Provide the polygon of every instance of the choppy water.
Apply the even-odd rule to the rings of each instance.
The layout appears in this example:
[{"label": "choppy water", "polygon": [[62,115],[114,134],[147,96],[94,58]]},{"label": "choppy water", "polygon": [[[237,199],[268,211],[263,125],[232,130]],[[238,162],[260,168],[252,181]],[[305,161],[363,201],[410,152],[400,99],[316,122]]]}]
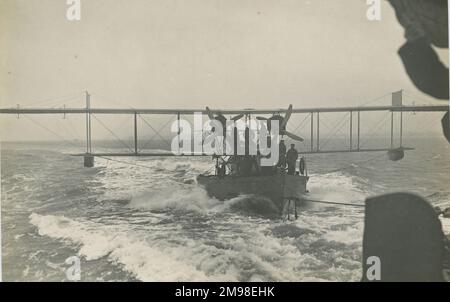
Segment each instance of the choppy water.
[{"label": "choppy water", "polygon": [[[82,158],[68,156],[66,147],[57,148],[53,145],[25,145],[3,144],[1,154],[3,280],[66,281],[64,260],[76,254],[81,257],[81,273],[83,281],[221,281],[358,281],[361,275],[361,250],[363,226],[363,208],[313,205],[300,209],[298,221],[283,222],[255,209],[255,203],[267,203],[265,199],[243,196],[223,202],[208,197],[205,191],[194,183],[195,176],[211,167],[210,158],[126,158],[121,160],[140,164],[136,166],[96,158],[95,168],[82,168]],[[342,154],[309,156],[307,159],[311,177],[309,189],[313,198],[335,201],[362,203],[366,196],[394,191],[412,191],[427,197],[429,201],[444,208],[450,206],[450,146],[442,139],[421,139],[411,143],[419,149],[408,153],[403,161],[393,163],[378,154]],[[450,221],[444,220],[446,234],[450,232]]]}]

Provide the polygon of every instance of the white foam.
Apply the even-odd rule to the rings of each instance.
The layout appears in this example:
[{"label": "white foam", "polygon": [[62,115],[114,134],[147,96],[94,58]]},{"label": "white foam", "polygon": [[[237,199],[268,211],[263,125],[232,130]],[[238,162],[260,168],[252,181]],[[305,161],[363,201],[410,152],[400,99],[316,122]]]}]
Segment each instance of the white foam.
[{"label": "white foam", "polygon": [[201,187],[195,185],[193,186],[181,186],[168,188],[164,188],[157,190],[148,190],[134,196],[128,206],[152,210],[162,210],[173,209],[197,212],[199,213],[214,212],[220,212],[225,210],[234,204],[247,197],[244,195],[225,201],[220,201],[209,196],[206,191]]},{"label": "white foam", "polygon": [[[77,221],[62,216],[42,215],[33,213],[30,217],[31,223],[37,227],[40,235],[48,236],[74,244],[79,248],[79,254],[89,260],[105,257],[118,264],[142,281],[265,281],[269,280],[280,281],[320,281],[333,280],[336,274],[342,275],[342,280],[359,278],[359,273],[343,268],[330,267],[311,254],[301,254],[294,238],[275,238],[265,231],[267,227],[263,222],[240,220],[235,217],[229,223],[235,223],[243,233],[235,234],[229,232],[217,234],[217,240],[230,248],[208,244],[208,240],[189,238],[164,227],[160,230],[142,232],[118,225],[114,226],[88,221]],[[316,275],[318,269],[322,272]],[[312,236],[307,240],[314,240]]]},{"label": "white foam", "polygon": [[355,178],[344,174],[340,172],[333,172],[328,174],[316,175],[312,175],[308,183],[309,197],[313,199],[328,201],[348,203],[353,203],[362,204],[367,196],[369,192],[364,191],[360,188],[358,183],[356,183]]},{"label": "white foam", "polygon": [[93,260],[101,257],[106,256],[124,265],[125,269],[133,273],[140,279],[146,281],[169,281],[208,280],[205,274],[194,267],[171,257],[165,253],[153,248],[144,241],[128,233],[124,233],[116,230],[112,227],[101,226],[86,222],[82,223],[60,216],[55,216],[49,215],[43,216],[34,213],[30,215],[30,222],[34,225],[38,227],[39,234],[70,241],[80,246],[79,254],[83,256],[88,260]]},{"label": "white foam", "polygon": [[446,235],[450,235],[450,218],[445,218],[441,216],[440,215],[440,219],[442,224],[443,230]]}]

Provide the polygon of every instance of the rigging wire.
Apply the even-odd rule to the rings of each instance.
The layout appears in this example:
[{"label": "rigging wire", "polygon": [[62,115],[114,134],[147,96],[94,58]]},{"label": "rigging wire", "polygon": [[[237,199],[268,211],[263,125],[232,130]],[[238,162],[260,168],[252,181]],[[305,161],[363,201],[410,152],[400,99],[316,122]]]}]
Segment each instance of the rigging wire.
[{"label": "rigging wire", "polygon": [[[102,98],[100,99],[109,100],[111,102],[121,106],[125,107],[129,109],[136,109],[133,107],[118,101],[117,99],[105,96],[102,95],[95,92],[94,92],[90,94],[94,96],[96,96]],[[107,101],[104,102],[107,103]]]},{"label": "rigging wire", "polygon": [[366,102],[359,105],[361,107],[365,106],[369,104],[371,104],[382,99],[387,96],[392,94],[393,93],[388,93],[386,94],[385,94],[381,96]]},{"label": "rigging wire", "polygon": [[433,101],[434,102],[441,102],[443,101],[437,100],[432,100],[434,99],[426,100],[422,97],[420,97],[413,92],[412,92],[408,90],[403,90],[403,94],[409,97],[414,100],[418,100],[422,102],[424,102],[425,105],[431,105]]},{"label": "rigging wire", "polygon": [[82,140],[81,136],[74,125],[73,125],[71,121],[67,116],[66,121],[68,122],[69,126],[73,131],[76,136],[79,140]]},{"label": "rigging wire", "polygon": [[[65,105],[74,103],[76,102],[83,103],[83,106],[84,106],[84,100],[78,99],[71,99],[73,100],[66,101],[63,103],[64,102],[57,103],[54,105],[50,107],[53,108],[64,108]],[[83,108],[85,107],[83,107],[81,107]]]},{"label": "rigging wire", "polygon": [[[305,198],[307,199],[301,199],[309,202],[356,207],[363,207],[366,205],[360,204],[334,202],[322,200],[311,199]],[[32,122],[73,146],[78,147],[71,142],[52,130],[28,116],[24,114],[23,115]],[[345,124],[345,118],[347,117],[348,113],[333,127],[334,133],[328,136],[323,145],[326,145],[335,134],[340,131]],[[102,156],[96,156],[109,161],[113,161],[121,163],[145,168],[149,169],[153,169],[153,167],[145,165],[111,158]],[[133,149],[124,142],[111,130],[93,114],[91,115],[120,142],[126,147],[131,150]],[[60,102],[73,96],[74,94],[32,103],[35,104],[42,104],[56,101]],[[159,133],[168,123],[172,121],[172,118],[157,131],[140,115],[141,119],[156,133],[152,138],[153,139],[156,135],[165,140]],[[384,123],[384,121],[390,116],[386,115],[376,126],[369,138],[372,138],[375,133]],[[366,160],[358,162],[359,164],[369,162],[386,155],[382,154]],[[385,97],[391,93],[389,93],[361,105],[363,106],[372,103]],[[309,116],[306,116],[302,122],[295,129],[295,131],[302,126]],[[323,124],[330,130],[330,129],[324,122]],[[146,147],[149,142],[148,141],[143,149]],[[134,109],[133,107],[127,106],[128,107]],[[410,96],[407,92],[406,95]],[[63,128],[67,131],[67,128]],[[362,144],[363,147],[366,144]],[[72,127],[73,125],[69,122]]]},{"label": "rigging wire", "polygon": [[385,117],[381,119],[379,123],[373,129],[369,134],[368,138],[360,143],[360,147],[361,149],[368,144],[370,138],[371,140],[382,126],[384,126],[384,122],[389,118],[389,115],[386,115]]},{"label": "rigging wire", "polygon": [[121,144],[127,148],[132,152],[134,152],[134,151],[129,145],[124,142],[110,129],[93,114],[91,114],[106,130],[118,140]]},{"label": "rigging wire", "polygon": [[325,138],[325,142],[321,143],[321,147],[323,148],[330,140],[336,136],[336,134],[340,133],[342,129],[346,124],[347,120],[347,118],[349,115],[349,113],[346,113],[342,118],[342,119],[335,124],[333,128],[334,128],[334,131]]},{"label": "rigging wire", "polygon": [[123,120],[118,126],[114,127],[115,128],[111,130],[114,132],[118,132],[121,128],[122,129],[125,124],[125,123],[130,121],[130,118],[125,116],[125,118]]},{"label": "rigging wire", "polygon": [[74,139],[78,140],[81,138],[75,133],[74,135],[74,129],[73,129],[70,127],[65,123],[58,119],[58,121],[57,119],[59,125],[61,125],[61,126],[65,131],[66,132]]},{"label": "rigging wire", "polygon": [[303,125],[307,120],[310,116],[308,113],[305,117],[300,123],[292,132],[295,133],[295,131],[296,131],[301,127],[303,127]]},{"label": "rigging wire", "polygon": [[159,132],[165,128],[172,120],[173,122],[173,117],[170,117],[168,121],[161,127],[157,130],[141,115],[139,113],[139,117],[143,120],[145,124],[151,128],[155,133],[147,142],[144,146],[145,147],[140,148],[140,150],[144,150],[155,137],[158,136],[170,146],[171,146],[171,142],[170,144],[166,139],[167,138],[162,137]]},{"label": "rigging wire", "polygon": [[[323,117],[324,114],[320,115],[320,127],[324,128],[322,127],[325,126],[328,131],[332,131],[331,127],[328,124]],[[317,120],[316,121],[317,123]]]},{"label": "rigging wire", "polygon": [[62,102],[60,101],[68,100],[72,99],[76,97],[80,97],[82,94],[81,92],[77,92],[75,93],[69,94],[57,97],[43,99],[39,101],[33,102],[28,105],[29,106],[41,105],[46,104],[51,104],[55,102],[58,103]]},{"label": "rigging wire", "polygon": [[60,135],[54,131],[45,126],[33,119],[31,117],[24,114],[23,115],[24,117],[28,119],[35,124],[46,130],[62,140],[63,141],[68,143],[72,146],[77,148],[80,147],[74,144],[69,140],[68,140]]}]

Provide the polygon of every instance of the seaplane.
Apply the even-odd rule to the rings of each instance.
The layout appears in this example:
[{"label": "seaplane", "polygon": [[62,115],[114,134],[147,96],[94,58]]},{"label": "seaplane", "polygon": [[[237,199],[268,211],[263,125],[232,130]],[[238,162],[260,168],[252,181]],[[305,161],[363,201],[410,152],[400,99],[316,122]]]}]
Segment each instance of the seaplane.
[{"label": "seaplane", "polygon": [[[402,90],[392,93],[392,104],[388,106],[330,107],[322,108],[295,108],[291,105],[286,109],[258,109],[224,110],[207,108],[203,109],[181,109],[91,108],[90,93],[85,92],[86,108],[29,108],[21,107],[0,109],[0,114],[28,115],[47,114],[58,114],[66,116],[72,114],[84,114],[86,121],[86,152],[71,155],[84,157],[84,167],[94,167],[94,157],[137,157],[200,156],[210,156],[214,162],[214,172],[197,175],[197,184],[203,186],[209,195],[220,200],[226,200],[244,194],[260,195],[270,199],[275,206],[274,210],[282,214],[292,208],[296,214],[297,206],[307,199],[309,175],[305,158],[307,154],[372,152],[386,152],[389,159],[395,161],[401,160],[405,156],[405,152],[415,148],[403,146],[403,113],[408,112],[445,112],[442,123],[447,140],[449,131],[449,105],[436,105],[404,106],[402,102],[403,95]],[[176,145],[181,148],[182,116],[200,114],[222,126],[220,132],[214,127],[209,128],[209,134],[214,133],[225,138],[231,132],[233,147],[226,152],[211,153],[189,149],[185,152],[151,152],[139,150],[138,118],[144,115],[176,115],[172,129],[176,135],[172,142],[177,141]],[[132,115],[134,119],[134,147],[128,152],[93,152],[92,147],[92,129],[91,116],[98,116],[103,114],[116,115]],[[270,145],[285,139],[304,144],[304,138],[286,129],[293,114],[306,114],[310,122],[309,146],[301,149],[297,167],[294,173],[288,174],[284,166],[277,161],[273,165],[267,166],[258,165],[259,159],[269,156],[260,154],[258,147],[261,140],[267,140]],[[364,148],[361,144],[361,116],[362,112],[386,112],[391,114],[390,132],[391,146],[375,148]],[[348,148],[334,150],[322,148],[320,136],[321,115],[327,113],[345,113],[348,118]],[[250,131],[251,119],[266,122],[268,133],[267,137],[261,137],[259,131],[254,132]],[[245,125],[241,136],[239,136],[237,127],[227,128],[227,123],[240,121]],[[398,145],[394,144],[394,115],[399,119],[399,130]],[[201,136],[203,143],[208,140],[208,135],[202,130]],[[216,145],[226,150],[226,139]],[[242,140],[244,147],[243,152],[239,153],[237,147]],[[256,148],[251,148],[251,141],[256,142]]]},{"label": "seaplane", "polygon": [[[278,112],[272,112],[270,117],[256,116],[256,121],[262,121],[261,125],[266,126],[267,132],[261,135],[261,128],[255,127],[253,132],[251,125],[251,116],[256,112],[251,109],[247,109],[230,118],[232,127],[227,127],[227,119],[221,111],[213,111],[206,106],[206,113],[210,121],[217,121],[216,125],[222,127],[221,137],[227,138],[227,130],[234,133],[228,136],[229,140],[218,140],[216,152],[212,154],[215,164],[215,173],[211,175],[201,174],[197,176],[197,183],[204,187],[209,195],[221,200],[227,200],[243,194],[250,195],[259,195],[270,199],[274,206],[274,210],[281,213],[301,201],[301,197],[307,193],[307,183],[309,179],[305,159],[300,157],[298,170],[292,174],[286,173],[286,167],[280,153],[276,152],[276,160],[266,165],[261,165],[261,139],[267,136],[266,142],[269,147],[279,148],[279,140],[283,140],[285,136],[294,141],[303,142],[303,138],[293,133],[289,132],[286,128],[293,111],[294,106],[290,105],[283,116]],[[235,123],[244,118],[243,127],[237,127]],[[227,142],[232,145],[227,152],[220,152],[227,147]],[[239,138],[238,128],[242,129],[243,138]],[[242,152],[239,152],[239,145],[243,146]],[[216,131],[216,127],[212,127],[212,132]],[[268,152],[267,157],[272,152]]]}]

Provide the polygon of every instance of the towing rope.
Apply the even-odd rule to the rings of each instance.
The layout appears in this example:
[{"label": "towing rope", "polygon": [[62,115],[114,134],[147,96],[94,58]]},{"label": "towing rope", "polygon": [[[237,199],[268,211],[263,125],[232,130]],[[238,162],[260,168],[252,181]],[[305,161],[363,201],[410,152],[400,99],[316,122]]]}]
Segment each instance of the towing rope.
[{"label": "towing rope", "polygon": [[303,198],[300,200],[305,201],[317,203],[328,204],[339,205],[346,206],[361,207],[365,207],[365,205],[361,204],[359,204],[343,203],[337,202],[325,201],[321,200],[307,199],[303,199]]}]

